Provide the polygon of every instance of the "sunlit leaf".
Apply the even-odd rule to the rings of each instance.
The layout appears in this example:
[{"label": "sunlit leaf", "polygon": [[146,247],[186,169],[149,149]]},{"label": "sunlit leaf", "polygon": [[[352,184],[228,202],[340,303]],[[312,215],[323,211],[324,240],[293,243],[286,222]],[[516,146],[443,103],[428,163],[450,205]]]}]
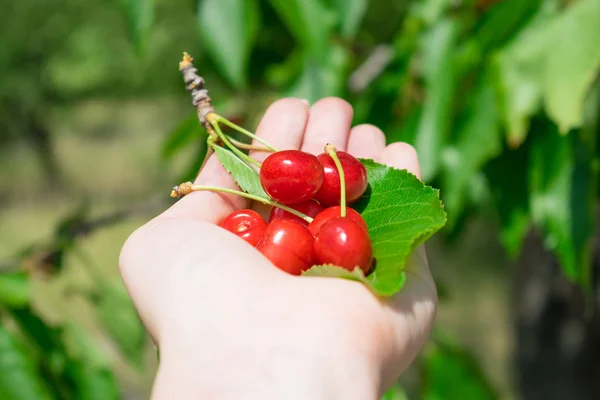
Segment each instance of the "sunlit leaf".
[{"label": "sunlit leaf", "polygon": [[545,93],[545,103],[548,114],[558,125],[561,131],[565,133],[572,128],[581,126],[583,119],[583,104],[589,88],[600,72],[600,0],[581,0],[573,4],[548,27],[549,44],[547,48],[547,56],[545,60],[545,72],[543,82]]},{"label": "sunlit leaf", "polygon": [[492,158],[498,155],[502,148],[502,138],[499,123],[499,119],[494,88],[491,80],[487,75],[483,75],[471,94],[462,122],[459,126],[456,138],[453,144],[444,149],[444,167],[442,176],[443,198],[449,214],[449,219],[452,225],[464,209],[468,186],[479,173],[483,165]]},{"label": "sunlit leaf", "polygon": [[360,26],[360,23],[367,9],[369,0],[334,0],[334,2],[338,16],[340,20],[341,29],[341,33],[344,38],[349,39],[353,38],[357,32]]},{"label": "sunlit leaf", "polygon": [[509,40],[520,33],[521,29],[525,27],[537,13],[540,6],[545,0],[505,0],[497,2],[482,16],[474,33],[475,38],[484,51],[491,51],[504,44]]},{"label": "sunlit leaf", "polygon": [[425,352],[425,358],[422,364],[422,375],[423,379],[422,396],[423,400],[463,400],[467,399],[480,400],[493,400],[498,398],[491,386],[472,355],[462,348],[453,344],[437,341],[430,344]]},{"label": "sunlit leaf", "polygon": [[35,351],[36,361],[48,376],[46,382],[58,394],[58,398],[73,398],[85,400],[94,400],[99,399],[115,400],[119,398],[118,387],[107,361],[100,352],[96,344],[79,329],[72,325],[63,326],[50,326],[29,308],[11,309],[11,314],[19,327]]},{"label": "sunlit leaf", "polygon": [[122,352],[131,362],[137,366],[141,366],[144,348],[147,342],[147,334],[129,297],[126,291],[122,285],[110,285],[102,288],[98,296],[98,300],[95,308],[102,326],[119,347]]},{"label": "sunlit leaf", "polygon": [[531,213],[534,223],[543,230],[545,246],[555,252],[566,276],[572,280],[587,285],[590,278],[589,267],[591,260],[591,241],[594,224],[594,204],[595,184],[597,180],[597,169],[593,165],[593,158],[582,144],[579,134],[560,136],[557,127],[548,123],[540,123],[536,128],[529,156],[529,188]]},{"label": "sunlit leaf", "polygon": [[124,13],[127,31],[130,40],[138,52],[144,50],[153,22],[155,5],[154,0],[119,0],[122,11]]},{"label": "sunlit leaf", "polygon": [[163,159],[168,160],[170,159],[187,145],[195,141],[206,143],[206,131],[199,122],[197,114],[195,112],[183,121],[172,131],[169,134],[163,145],[162,154]]},{"label": "sunlit leaf", "polygon": [[505,148],[502,154],[490,162],[484,169],[498,215],[501,229],[500,238],[509,256],[513,258],[517,257],[530,227],[529,203],[527,177],[525,173],[513,174],[507,171],[527,171],[528,146],[525,144],[516,149]]},{"label": "sunlit leaf", "polygon": [[381,400],[408,400],[408,396],[405,391],[400,385],[396,384],[386,391],[386,393],[382,396]]},{"label": "sunlit leaf", "polygon": [[344,71],[348,62],[348,55],[345,49],[339,46],[332,46],[325,65],[318,64],[312,57],[305,55],[304,66],[301,75],[289,90],[287,94],[289,96],[308,100],[310,102],[314,102],[322,98],[332,96],[342,96],[345,83],[345,76]]},{"label": "sunlit leaf", "polygon": [[375,268],[366,278],[360,269],[356,268],[351,272],[336,266],[328,265],[315,266],[303,274],[313,276],[328,276],[349,279],[365,283],[376,294],[382,296],[391,296],[402,288],[406,278],[404,268],[408,257],[414,249],[443,227],[446,221],[446,214],[440,201],[438,190],[425,185],[417,178],[405,170],[398,170],[371,160],[360,159],[367,171],[369,186],[364,195],[354,207],[360,211],[368,227],[375,261]]},{"label": "sunlit leaf", "polygon": [[84,362],[77,360],[70,360],[66,367],[69,378],[75,382],[76,398],[79,400],[116,400],[122,398],[119,392],[117,382],[112,372],[109,368],[95,368],[91,367]]},{"label": "sunlit leaf", "polygon": [[268,198],[261,185],[258,173],[251,167],[238,158],[237,156],[230,151],[220,147],[215,147],[215,152],[220,162],[224,167],[232,176],[235,181],[242,190],[248,193],[258,196]]},{"label": "sunlit leaf", "polygon": [[366,278],[362,270],[357,267],[352,271],[330,264],[324,265],[316,265],[307,270],[302,273],[303,276],[324,277],[345,278],[343,279],[354,280],[363,283],[370,287],[370,283]]},{"label": "sunlit leaf", "polygon": [[425,22],[425,24],[430,25],[437,23],[441,19],[448,8],[452,4],[452,0],[421,0],[423,1],[413,2],[412,7],[411,13],[419,18]]},{"label": "sunlit leaf", "polygon": [[92,339],[89,335],[76,325],[72,324],[67,324],[64,329],[63,336],[68,347],[69,359],[65,367],[65,374],[67,374],[75,389],[77,399],[86,400],[119,399],[120,395],[117,382],[114,375],[111,370],[111,364],[107,356]]},{"label": "sunlit leaf", "polygon": [[41,379],[37,370],[35,361],[22,345],[0,324],[0,399],[7,400],[49,400],[53,398]]},{"label": "sunlit leaf", "polygon": [[525,139],[529,126],[529,119],[539,110],[543,96],[543,78],[545,62],[545,51],[549,38],[547,34],[547,30],[551,21],[558,13],[558,1],[545,1],[539,11],[525,29],[508,44],[495,58],[495,63],[498,70],[498,84],[502,92],[501,108],[509,144],[514,148],[519,146]]},{"label": "sunlit leaf", "polygon": [[246,69],[251,50],[259,28],[260,20],[260,14],[257,0],[199,0],[198,25],[202,40],[210,54],[218,65],[220,70],[235,87],[241,88],[246,86]]},{"label": "sunlit leaf", "polygon": [[446,18],[440,21],[424,36],[422,44],[422,70],[427,96],[424,102],[414,147],[418,150],[423,180],[428,181],[438,173],[443,148],[446,143],[450,127],[453,103],[453,95],[455,87],[455,69],[453,65],[453,55],[458,29],[458,24],[454,20]]},{"label": "sunlit leaf", "polygon": [[367,171],[370,188],[362,199],[356,205],[368,225],[369,233],[373,246],[373,253],[376,260],[376,268],[367,278],[378,294],[391,296],[403,286],[405,278],[404,267],[408,257],[413,250],[446,224],[446,215],[439,197],[439,191],[424,184],[412,174],[404,170],[398,170],[371,160],[361,160]]},{"label": "sunlit leaf", "polygon": [[20,307],[29,303],[30,299],[30,295],[29,276],[22,272],[16,272],[14,273],[0,273],[0,305],[4,305],[10,307]]},{"label": "sunlit leaf", "polygon": [[325,64],[327,60],[329,48],[330,31],[333,22],[320,0],[268,0],[295,39],[303,46],[318,63]]}]

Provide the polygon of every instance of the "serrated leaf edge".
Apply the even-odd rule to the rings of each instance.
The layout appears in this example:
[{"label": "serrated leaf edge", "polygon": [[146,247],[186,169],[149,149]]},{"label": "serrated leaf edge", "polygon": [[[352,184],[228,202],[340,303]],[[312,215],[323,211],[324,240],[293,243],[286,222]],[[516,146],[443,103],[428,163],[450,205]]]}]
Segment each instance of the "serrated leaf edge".
[{"label": "serrated leaf edge", "polygon": [[[219,152],[215,152],[217,157],[219,160],[219,162],[223,167],[229,174],[236,183],[240,189],[241,190],[247,193],[249,193],[248,191],[243,189],[239,184],[236,178],[232,172],[224,163],[219,156]],[[257,171],[242,160],[239,160],[247,166],[258,176],[259,176],[258,172]],[[264,192],[262,193],[251,193],[257,196],[267,198],[268,200],[268,196]],[[221,149],[225,151],[229,151],[228,149],[222,148]]]}]

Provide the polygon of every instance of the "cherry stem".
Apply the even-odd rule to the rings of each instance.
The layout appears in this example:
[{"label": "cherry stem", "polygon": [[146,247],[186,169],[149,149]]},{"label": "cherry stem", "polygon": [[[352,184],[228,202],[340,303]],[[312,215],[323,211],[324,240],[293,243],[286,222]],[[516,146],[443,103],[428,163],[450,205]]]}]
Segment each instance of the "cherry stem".
[{"label": "cherry stem", "polygon": [[239,126],[228,120],[222,116],[217,114],[210,115],[211,122],[214,121],[222,123],[227,126],[239,132],[248,136],[267,147],[268,151],[276,152],[279,150],[272,146],[267,142],[263,139],[243,128]]},{"label": "cherry stem", "polygon": [[312,222],[314,219],[294,209],[264,197],[253,195],[242,191],[219,187],[211,186],[195,185],[190,182],[185,182],[173,188],[171,193],[171,197],[179,197],[190,193],[194,191],[207,191],[227,193],[237,195],[268,205],[280,208],[290,213],[303,219],[308,223]]},{"label": "cherry stem", "polygon": [[241,142],[235,139],[228,135],[228,139],[238,148],[246,150],[251,150],[269,152],[275,152],[269,148],[260,146],[256,146],[254,145]]},{"label": "cherry stem", "polygon": [[339,175],[340,179],[340,216],[345,218],[346,214],[346,194],[345,175],[340,161],[336,153],[337,151],[335,147],[331,144],[327,144],[325,147],[325,151],[333,160],[338,170]]},{"label": "cherry stem", "polygon": [[209,120],[209,121],[217,133],[220,139],[241,159],[247,163],[252,164],[257,167],[260,168],[262,164],[241,151],[234,145],[231,142],[228,138],[222,131],[217,121],[215,120]]}]

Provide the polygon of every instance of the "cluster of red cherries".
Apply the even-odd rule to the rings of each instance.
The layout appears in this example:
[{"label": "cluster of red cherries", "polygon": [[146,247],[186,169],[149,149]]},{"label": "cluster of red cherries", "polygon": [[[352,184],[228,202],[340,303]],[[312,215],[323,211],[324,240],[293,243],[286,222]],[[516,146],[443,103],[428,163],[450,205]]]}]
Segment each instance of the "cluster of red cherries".
[{"label": "cluster of red cherries", "polygon": [[[346,205],[358,201],[368,186],[366,169],[359,160],[347,153],[333,150],[334,161],[330,150],[317,156],[297,150],[286,150],[271,154],[264,161],[260,170],[260,182],[265,192],[275,201],[310,218],[302,218],[278,207],[273,207],[268,223],[254,210],[244,209],[233,212],[218,224],[222,227],[235,234],[256,248],[279,268],[293,275],[298,275],[315,265],[332,264],[351,271],[359,266],[366,275],[370,272],[372,263],[372,247],[366,223],[358,212]],[[343,172],[343,182],[336,164],[338,160]]]}]

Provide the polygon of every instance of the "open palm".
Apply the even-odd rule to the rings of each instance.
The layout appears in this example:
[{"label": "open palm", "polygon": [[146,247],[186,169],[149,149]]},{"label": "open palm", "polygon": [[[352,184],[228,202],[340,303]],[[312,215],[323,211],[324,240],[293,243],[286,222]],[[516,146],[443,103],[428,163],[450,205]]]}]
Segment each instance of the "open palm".
[{"label": "open palm", "polygon": [[[274,385],[260,386],[256,378],[245,384],[242,372],[236,372],[239,365],[246,371],[261,371],[274,380],[283,380],[289,392],[275,392],[284,398],[340,398],[334,395],[338,383],[356,383],[356,387],[344,395],[346,399],[370,399],[381,394],[413,360],[427,338],[437,305],[436,289],[428,269],[424,248],[419,248],[408,261],[406,283],[401,292],[389,299],[379,299],[360,283],[341,279],[290,276],[276,268],[254,248],[214,224],[236,209],[251,206],[244,198],[210,192],[194,192],[184,197],[169,209],[132,234],[122,250],[120,262],[123,279],[143,321],[161,350],[161,368],[154,392],[154,398],[176,398],[166,384],[173,369],[162,366],[184,361],[191,383],[182,376],[177,377],[187,392],[206,396],[206,387],[222,386],[245,393],[256,391],[256,398],[275,398]],[[358,157],[370,158],[400,169],[407,169],[419,177],[419,168],[416,153],[408,144],[396,143],[386,147],[384,134],[374,126],[364,125],[351,128],[353,108],[341,99],[325,98],[310,107],[299,99],[284,99],[271,104],[255,133],[279,149],[296,149],[319,154],[327,142]],[[198,184],[236,188],[235,184],[213,155],[195,180]],[[252,156],[261,161],[269,154],[255,151]],[[314,382],[309,395],[301,383]]]}]

